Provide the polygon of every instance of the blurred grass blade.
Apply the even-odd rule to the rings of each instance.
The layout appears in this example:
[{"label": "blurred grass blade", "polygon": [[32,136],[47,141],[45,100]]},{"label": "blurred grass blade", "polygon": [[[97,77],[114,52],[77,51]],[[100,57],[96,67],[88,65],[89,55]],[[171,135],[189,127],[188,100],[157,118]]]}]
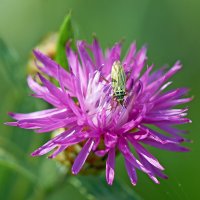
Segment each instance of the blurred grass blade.
[{"label": "blurred grass blade", "polygon": [[43,160],[40,164],[39,176],[40,178],[38,184],[44,188],[48,189],[48,191],[52,190],[56,187],[55,184],[58,180],[59,182],[61,178],[59,175],[58,170],[56,163],[49,159],[43,159]]},{"label": "blurred grass blade", "polygon": [[134,188],[130,188],[124,183],[119,182],[115,179],[113,186],[109,186],[106,182],[105,178],[101,176],[97,177],[88,176],[86,177],[78,177],[80,178],[73,177],[70,179],[70,183],[75,187],[79,189],[80,192],[90,200],[114,200],[118,199],[123,200],[141,200],[142,198],[134,192]]},{"label": "blurred grass blade", "polygon": [[69,12],[60,28],[58,38],[57,45],[56,56],[56,60],[63,68],[68,69],[68,64],[66,56],[66,44],[70,39],[72,47],[75,47],[74,42],[74,31],[72,26],[71,17],[71,12]]},{"label": "blurred grass blade", "polygon": [[20,77],[23,72],[23,71],[18,69],[21,69],[18,67],[19,65],[19,57],[16,51],[11,47],[7,45],[5,41],[1,38],[0,39],[0,66],[2,63],[3,67],[1,67],[1,71],[5,78],[12,83],[15,87],[21,84]]},{"label": "blurred grass blade", "polygon": [[19,159],[24,157],[25,155],[25,154],[19,147],[19,146],[14,143],[9,139],[5,137],[0,136],[0,144],[1,148],[2,148],[7,151],[12,152],[13,152],[13,156],[17,156],[18,159],[19,157]]},{"label": "blurred grass blade", "polygon": [[9,47],[8,46],[1,37],[0,39],[0,60],[8,66],[14,64],[16,64],[18,61],[18,56],[15,50]]},{"label": "blurred grass blade", "polygon": [[4,149],[2,148],[0,148],[0,164],[1,166],[8,167],[8,168],[17,172],[32,182],[36,182],[35,181],[37,178],[32,172],[19,163],[19,161],[11,154]]}]

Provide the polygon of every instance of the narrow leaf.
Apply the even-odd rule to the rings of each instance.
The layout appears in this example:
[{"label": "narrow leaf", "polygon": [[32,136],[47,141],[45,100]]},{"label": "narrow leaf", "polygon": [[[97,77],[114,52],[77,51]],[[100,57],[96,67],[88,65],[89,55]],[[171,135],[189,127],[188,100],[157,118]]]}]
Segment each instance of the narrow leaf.
[{"label": "narrow leaf", "polygon": [[77,177],[73,177],[70,179],[70,183],[80,191],[82,192],[85,197],[88,197],[88,199],[99,200],[114,200],[118,199],[129,200],[141,200],[142,198],[137,195],[134,190],[134,186],[132,189],[124,183],[115,180],[112,186],[109,186],[106,182],[105,178],[101,176],[97,177],[98,176],[93,177],[91,176],[83,177],[79,176],[77,179]]},{"label": "narrow leaf", "polygon": [[57,46],[56,56],[56,60],[63,68],[68,69],[68,64],[66,56],[66,43],[70,41],[73,48],[74,46],[75,48],[74,39],[74,33],[71,20],[71,11],[66,17],[60,28],[58,37]]},{"label": "narrow leaf", "polygon": [[5,78],[10,82],[15,85],[15,87],[20,84],[20,76],[23,72],[21,69],[20,71],[18,67],[19,63],[19,58],[17,52],[13,49],[15,48],[10,47],[1,37],[0,40],[0,66],[2,63],[3,67],[0,68],[0,70],[4,77]]},{"label": "narrow leaf", "polygon": [[0,166],[3,166],[8,168],[12,170],[17,172],[32,182],[35,182],[36,178],[37,179],[35,175],[28,169],[21,164],[19,162],[13,155],[4,149],[2,148],[0,148]]}]

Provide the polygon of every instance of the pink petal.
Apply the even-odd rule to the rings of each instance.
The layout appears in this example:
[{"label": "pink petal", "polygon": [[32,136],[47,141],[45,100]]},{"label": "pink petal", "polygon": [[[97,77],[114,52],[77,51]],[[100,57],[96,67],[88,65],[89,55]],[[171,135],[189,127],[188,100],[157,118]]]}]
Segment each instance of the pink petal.
[{"label": "pink petal", "polygon": [[105,61],[104,62],[104,58],[102,50],[99,44],[97,39],[96,38],[93,40],[92,51],[93,49],[94,58],[97,69],[99,69]]},{"label": "pink petal", "polygon": [[59,108],[63,106],[61,105],[60,104],[59,100],[50,93],[46,87],[41,86],[35,81],[33,79],[30,75],[27,80],[29,86],[31,90],[35,92],[35,94],[31,96],[33,96],[39,98],[41,98],[45,100],[47,102]]},{"label": "pink petal", "polygon": [[125,163],[126,169],[127,171],[132,184],[135,186],[137,182],[137,174],[134,166],[126,159],[125,158]]},{"label": "pink petal", "polygon": [[39,51],[38,50],[34,50],[33,52],[38,60],[43,64],[43,67],[40,68],[41,71],[52,77],[57,79],[58,81],[58,73],[57,75],[58,68],[60,68],[63,78],[64,84],[70,91],[74,91],[73,90],[71,83],[71,75],[65,70],[54,61]]},{"label": "pink petal", "polygon": [[150,163],[157,168],[161,170],[165,170],[164,169],[155,157],[151,154],[141,145],[137,142],[132,139],[133,138],[129,138],[129,140],[135,148],[138,154],[140,154]]},{"label": "pink petal", "polygon": [[54,109],[50,109],[39,111],[34,112],[25,114],[19,113],[14,113],[10,112],[9,114],[12,118],[17,120],[26,119],[42,118],[48,117],[52,117],[51,116],[56,114],[65,113],[67,109],[66,108],[62,109],[52,108]]},{"label": "pink petal", "polygon": [[[136,43],[132,43],[130,46],[130,47],[126,56],[123,61],[123,64],[126,64],[127,67],[129,67],[130,63],[133,61],[136,50]],[[130,71],[130,68],[129,69]]]},{"label": "pink petal", "polygon": [[114,148],[110,149],[110,150],[108,154],[108,157],[106,163],[106,179],[108,184],[111,185],[112,185],[114,179],[114,175],[115,161],[115,148]]},{"label": "pink petal", "polygon": [[145,46],[143,47],[142,48],[136,55],[135,58],[134,66],[133,67],[135,80],[136,79],[140,76],[141,71],[143,68],[146,62],[147,58],[146,54],[147,50],[147,49]]},{"label": "pink petal", "polygon": [[94,144],[94,140],[93,139],[89,139],[85,144],[80,152],[76,158],[72,167],[72,173],[75,174],[79,173],[79,172],[84,164],[86,160],[89,155],[90,151],[91,151]]}]

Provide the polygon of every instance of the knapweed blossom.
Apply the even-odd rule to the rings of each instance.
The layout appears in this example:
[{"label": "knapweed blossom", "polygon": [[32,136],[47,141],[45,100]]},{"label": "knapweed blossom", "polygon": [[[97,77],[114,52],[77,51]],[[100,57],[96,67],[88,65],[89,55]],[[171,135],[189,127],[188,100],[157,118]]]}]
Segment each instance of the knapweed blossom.
[{"label": "knapweed blossom", "polygon": [[[40,74],[37,75],[42,84],[38,84],[30,75],[28,78],[28,85],[34,93],[33,96],[37,98],[41,98],[53,106],[51,109],[26,114],[10,113],[11,117],[17,121],[6,123],[9,125],[16,126],[27,129],[33,129],[38,133],[50,132],[63,127],[63,132],[56,136],[31,154],[34,156],[40,156],[53,150],[53,153],[48,157],[53,158],[69,147],[78,143],[82,143],[82,148],[75,160],[72,167],[72,174],[78,174],[90,153],[106,158],[106,181],[111,185],[114,179],[115,160],[116,154],[121,153],[124,158],[126,168],[132,184],[136,186],[137,178],[136,169],[143,170],[155,183],[159,183],[156,177],[167,178],[162,172],[163,168],[156,158],[143,147],[144,144],[171,151],[187,151],[187,148],[180,146],[181,142],[188,141],[180,135],[185,132],[174,127],[176,125],[190,122],[189,118],[185,118],[188,108],[174,108],[175,106],[189,102],[192,98],[182,98],[188,93],[188,88],[180,88],[166,91],[166,88],[172,83],[168,80],[182,68],[180,62],[176,62],[174,66],[168,70],[164,67],[152,73],[153,65],[149,67],[145,64],[147,59],[145,46],[136,52],[136,43],[131,44],[130,48],[124,59],[121,59],[121,43],[115,44],[111,49],[107,49],[104,55],[97,40],[95,38],[92,44],[88,44],[84,41],[77,41],[77,52],[72,51],[69,42],[66,47],[66,54],[69,65],[69,71],[65,70],[55,62],[37,50],[33,52],[38,61],[37,66],[44,74],[57,80],[60,86],[55,85]],[[111,70],[114,62],[121,63],[126,76],[124,100],[122,104],[118,103],[116,98],[114,97],[111,76]],[[131,152],[130,146],[134,147],[135,153]]]}]

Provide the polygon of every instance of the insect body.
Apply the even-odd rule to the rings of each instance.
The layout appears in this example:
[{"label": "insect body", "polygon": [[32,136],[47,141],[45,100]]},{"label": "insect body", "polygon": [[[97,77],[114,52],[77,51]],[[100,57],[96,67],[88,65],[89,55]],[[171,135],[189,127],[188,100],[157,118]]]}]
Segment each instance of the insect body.
[{"label": "insect body", "polygon": [[120,62],[121,61],[115,61],[112,66],[111,73],[111,78],[113,93],[114,98],[116,98],[117,102],[123,105],[124,101],[124,98],[126,94],[126,76],[123,67]]}]

